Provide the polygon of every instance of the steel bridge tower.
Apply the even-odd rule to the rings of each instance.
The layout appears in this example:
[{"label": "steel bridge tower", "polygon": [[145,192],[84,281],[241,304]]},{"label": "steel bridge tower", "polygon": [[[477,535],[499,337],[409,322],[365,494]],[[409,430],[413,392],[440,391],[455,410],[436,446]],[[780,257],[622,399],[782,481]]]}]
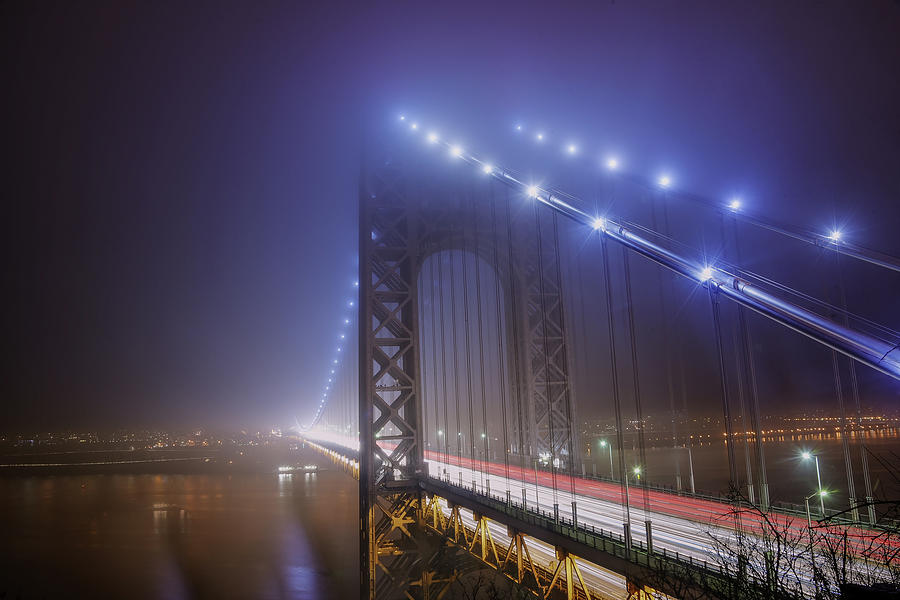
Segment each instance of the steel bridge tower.
[{"label": "steel bridge tower", "polygon": [[[557,215],[530,203],[508,215],[510,203],[499,202],[510,190],[475,178],[428,167],[403,154],[403,162],[391,158],[374,165],[364,164],[360,178],[359,224],[360,339],[360,462],[359,488],[362,597],[388,597],[416,587],[418,597],[428,598],[446,582],[435,569],[438,552],[413,531],[423,505],[418,478],[425,474],[417,290],[420,270],[426,258],[444,250],[470,251],[493,267],[503,286],[510,391],[515,414],[509,451],[529,458],[545,453],[556,458],[558,468],[578,462],[573,399],[559,252]],[[507,210],[502,231],[487,229],[496,210]]]}]

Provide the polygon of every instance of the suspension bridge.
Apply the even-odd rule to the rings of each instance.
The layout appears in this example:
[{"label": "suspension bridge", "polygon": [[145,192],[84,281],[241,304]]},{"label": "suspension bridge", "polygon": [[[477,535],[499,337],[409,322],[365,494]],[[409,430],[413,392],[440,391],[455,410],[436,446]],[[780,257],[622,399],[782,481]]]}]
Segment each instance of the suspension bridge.
[{"label": "suspension bridge", "polygon": [[[752,215],[737,197],[718,202],[678,191],[669,174],[646,177],[626,173],[617,157],[606,157],[592,184],[575,194],[499,165],[404,116],[368,153],[360,175],[359,268],[315,413],[299,430],[302,438],[359,478],[361,597],[439,598],[466,569],[491,567],[537,597],[595,598],[663,594],[678,598],[733,597],[737,585],[774,590],[781,557],[756,566],[721,559],[715,543],[736,546],[763,533],[760,518],[799,534],[826,516],[849,526],[851,544],[879,526],[865,424],[867,390],[886,390],[895,397],[900,371],[900,335],[886,325],[895,314],[863,314],[847,309],[847,288],[862,289],[878,280],[897,292],[900,260],[853,243],[841,229],[813,232]],[[786,414],[794,404],[819,406],[834,416],[837,456],[823,456],[824,484],[817,451],[806,449],[794,469],[819,478],[788,481],[768,454],[772,415]],[[817,585],[811,570],[796,575],[804,591]],[[762,247],[767,260],[744,260],[751,250]],[[715,488],[713,494],[699,490],[698,479]]]}]

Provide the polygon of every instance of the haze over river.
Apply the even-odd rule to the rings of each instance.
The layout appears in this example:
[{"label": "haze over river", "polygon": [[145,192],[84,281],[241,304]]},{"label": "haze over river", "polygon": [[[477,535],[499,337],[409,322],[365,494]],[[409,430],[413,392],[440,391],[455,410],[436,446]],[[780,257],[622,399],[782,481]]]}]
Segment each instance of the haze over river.
[{"label": "haze over river", "polygon": [[340,470],[326,470],[330,463],[305,449],[299,462],[317,463],[325,469],[313,474],[280,475],[261,473],[194,475],[64,475],[0,477],[0,598],[132,598],[136,599],[229,598],[351,598],[358,594],[357,482]]}]

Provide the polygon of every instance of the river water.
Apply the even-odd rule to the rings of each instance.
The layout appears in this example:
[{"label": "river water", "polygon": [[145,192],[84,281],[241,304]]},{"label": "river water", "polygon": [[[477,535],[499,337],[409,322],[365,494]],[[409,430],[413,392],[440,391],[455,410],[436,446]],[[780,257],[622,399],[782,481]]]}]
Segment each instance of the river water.
[{"label": "river water", "polygon": [[[358,596],[357,482],[340,470],[321,470],[316,474],[105,475],[2,477],[0,485],[0,598],[263,598],[349,598]],[[307,450],[301,460],[327,468],[330,464]]]},{"label": "river water", "polygon": [[[300,450],[299,464],[316,463],[322,468],[315,474],[238,473],[177,475],[61,475],[0,477],[0,598],[127,598],[131,599],[234,598],[355,598],[358,594],[357,482],[310,450]],[[820,439],[786,439],[765,443],[773,499],[801,502],[804,494],[817,485],[813,465],[797,460],[798,449],[807,448],[819,453],[823,486],[835,491],[828,501],[830,509],[847,501],[840,440],[824,437]],[[873,486],[880,497],[895,497],[899,492],[896,457],[900,455],[900,440],[895,433],[865,440],[871,456]],[[722,490],[729,476],[722,443],[696,446],[693,452],[693,466],[698,489]],[[646,453],[652,479],[673,485],[673,461],[678,461],[687,487],[687,452],[655,447]],[[608,462],[602,454],[596,468],[601,476],[608,473]],[[744,466],[738,451],[738,467]]]}]

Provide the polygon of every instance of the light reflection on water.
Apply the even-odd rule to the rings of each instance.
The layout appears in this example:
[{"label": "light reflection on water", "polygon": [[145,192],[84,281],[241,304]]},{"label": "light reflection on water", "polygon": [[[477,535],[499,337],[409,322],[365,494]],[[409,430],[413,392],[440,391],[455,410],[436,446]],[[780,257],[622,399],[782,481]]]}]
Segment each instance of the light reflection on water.
[{"label": "light reflection on water", "polygon": [[7,596],[159,598],[345,598],[357,595],[358,562],[356,481],[341,472],[324,470],[312,475],[239,474],[229,475],[108,475],[18,477],[0,478],[0,597]]}]

